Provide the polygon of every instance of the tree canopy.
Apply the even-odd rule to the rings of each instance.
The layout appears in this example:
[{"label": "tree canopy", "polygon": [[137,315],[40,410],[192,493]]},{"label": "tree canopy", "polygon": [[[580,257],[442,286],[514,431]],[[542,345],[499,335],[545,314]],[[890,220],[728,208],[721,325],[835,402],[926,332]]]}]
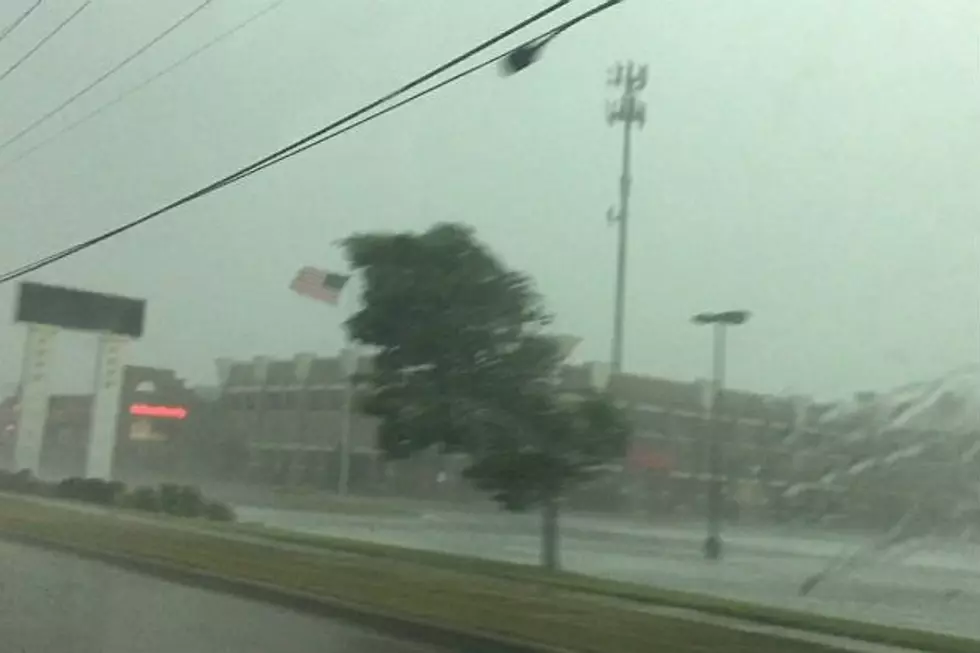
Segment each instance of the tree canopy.
[{"label": "tree canopy", "polygon": [[526,509],[561,495],[569,487],[596,473],[606,461],[623,453],[630,426],[617,408],[599,391],[563,397],[557,386],[562,359],[555,339],[544,331],[551,319],[530,278],[505,266],[466,226],[441,223],[422,233],[357,233],[343,242],[351,266],[363,279],[362,307],[347,323],[351,337],[378,350],[368,377],[364,411],[380,418],[379,444],[390,457],[404,457],[433,447],[471,455],[466,477],[510,509]]}]

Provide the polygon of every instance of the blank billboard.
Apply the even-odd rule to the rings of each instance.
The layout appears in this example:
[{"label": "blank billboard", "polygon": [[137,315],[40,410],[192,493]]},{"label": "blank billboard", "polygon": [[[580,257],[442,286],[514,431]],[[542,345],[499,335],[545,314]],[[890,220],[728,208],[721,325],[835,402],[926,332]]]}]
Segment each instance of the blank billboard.
[{"label": "blank billboard", "polygon": [[109,333],[138,339],[144,332],[145,300],[124,297],[29,282],[20,285],[15,317],[16,322],[53,326],[69,330]]}]

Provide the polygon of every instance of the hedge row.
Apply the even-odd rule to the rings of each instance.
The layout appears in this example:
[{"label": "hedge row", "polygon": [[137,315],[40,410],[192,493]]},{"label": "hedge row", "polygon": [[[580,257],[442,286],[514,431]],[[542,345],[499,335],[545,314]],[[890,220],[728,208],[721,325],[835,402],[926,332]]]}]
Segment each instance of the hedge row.
[{"label": "hedge row", "polygon": [[165,514],[179,517],[200,518],[226,522],[235,521],[235,513],[228,504],[205,498],[197,487],[175,484],[162,484],[156,487],[142,486],[130,489],[122,482],[90,478],[70,477],[57,482],[48,482],[37,478],[27,470],[16,472],[0,471],[0,491],[78,501],[103,506],[114,506],[147,512]]}]

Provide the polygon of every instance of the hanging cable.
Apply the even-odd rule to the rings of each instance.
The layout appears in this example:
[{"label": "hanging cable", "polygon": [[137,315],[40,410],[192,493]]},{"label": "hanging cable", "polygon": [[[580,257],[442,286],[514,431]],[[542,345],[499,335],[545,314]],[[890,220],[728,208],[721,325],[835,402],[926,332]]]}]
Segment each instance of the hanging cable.
[{"label": "hanging cable", "polygon": [[29,50],[0,74],[0,81],[2,81],[13,72],[28,60],[64,28],[69,24],[85,9],[91,4],[91,0],[87,0]]},{"label": "hanging cable", "polygon": [[34,4],[17,17],[12,23],[2,30],[0,30],[0,43],[10,34],[25,20],[42,4],[42,0],[36,0]]},{"label": "hanging cable", "polygon": [[0,170],[6,169],[106,111],[146,88],[163,77],[173,72],[188,62],[242,30],[249,25],[283,5],[288,0],[277,0],[190,52],[170,65],[154,74],[78,119],[70,123],[60,130],[31,147],[21,152],[0,165]]},{"label": "hanging cable", "polygon": [[16,142],[52,118],[150,49],[184,24],[195,15],[211,4],[212,0],[205,0],[163,31],[140,47],[113,67],[101,75],[57,106],[28,125],[0,144],[0,152]]},{"label": "hanging cable", "polygon": [[[216,191],[375,119],[507,57],[511,51],[492,57],[405,99],[390,107],[371,113],[374,109],[407,91],[428,81],[461,62],[485,50],[567,4],[569,0],[562,0],[407,84],[281,149],[266,156],[239,170],[132,221],[8,272],[0,276],[0,284],[6,283],[108,240],[146,223],[175,209]],[[623,0],[607,0],[599,5],[531,39],[528,43],[538,42],[619,4]],[[345,124],[357,120],[351,125]]]}]

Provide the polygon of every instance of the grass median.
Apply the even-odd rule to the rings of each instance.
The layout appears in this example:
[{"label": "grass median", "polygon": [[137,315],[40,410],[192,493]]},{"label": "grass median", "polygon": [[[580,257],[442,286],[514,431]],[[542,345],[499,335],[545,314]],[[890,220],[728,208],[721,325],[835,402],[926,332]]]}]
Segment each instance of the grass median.
[{"label": "grass median", "polygon": [[295,488],[278,488],[268,493],[267,497],[250,502],[256,506],[261,507],[315,513],[342,514],[355,516],[406,517],[419,516],[427,506],[407,501],[402,502],[362,497],[352,497],[344,498],[326,494],[321,491],[314,491]]},{"label": "grass median", "polygon": [[411,563],[517,581],[581,594],[649,605],[688,609],[709,614],[865,641],[872,643],[937,653],[975,653],[980,650],[980,644],[977,640],[908,628],[900,628],[785,609],[701,594],[678,591],[566,572],[548,573],[534,566],[386,545],[364,541],[320,536],[246,524],[217,527],[265,537],[285,543],[321,548],[363,556],[400,560]]},{"label": "grass median", "polygon": [[794,641],[773,635],[747,632],[678,618],[649,614],[623,605],[595,601],[560,583],[528,582],[531,578],[509,577],[462,565],[437,565],[425,560],[324,546],[317,550],[284,549],[275,543],[256,540],[232,541],[216,532],[173,528],[169,523],[118,519],[106,514],[84,514],[65,507],[0,496],[0,533],[86,552],[138,558],[188,570],[196,570],[300,594],[443,625],[448,628],[503,636],[520,641],[533,642],[564,651],[606,653],[697,653],[719,651],[730,653],[830,653],[836,649],[820,644]]}]

